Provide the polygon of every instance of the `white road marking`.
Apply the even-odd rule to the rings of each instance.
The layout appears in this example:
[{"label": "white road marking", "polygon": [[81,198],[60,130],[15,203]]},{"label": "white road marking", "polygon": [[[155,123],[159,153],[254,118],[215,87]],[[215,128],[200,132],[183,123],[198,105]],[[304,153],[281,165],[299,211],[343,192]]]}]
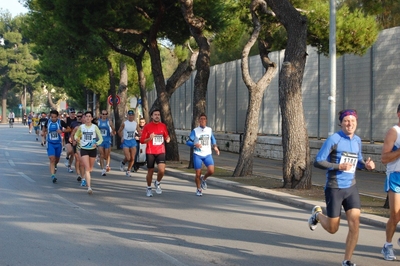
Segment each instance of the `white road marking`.
[{"label": "white road marking", "polygon": [[9,164],[14,167],[15,165],[13,161],[14,160],[8,160]]},{"label": "white road marking", "polygon": [[7,157],[9,157],[9,154],[6,150],[5,155]]},{"label": "white road marking", "polygon": [[35,183],[33,182],[37,182],[36,181],[32,179],[28,176],[21,172],[18,172],[19,176],[20,175],[30,182]]}]

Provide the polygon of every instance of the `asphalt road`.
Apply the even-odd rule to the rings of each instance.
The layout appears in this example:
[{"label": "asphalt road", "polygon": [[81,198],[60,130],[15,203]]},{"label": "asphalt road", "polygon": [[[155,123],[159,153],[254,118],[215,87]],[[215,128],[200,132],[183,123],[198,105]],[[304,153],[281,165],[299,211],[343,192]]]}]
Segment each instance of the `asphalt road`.
[{"label": "asphalt road", "polygon": [[[102,178],[98,166],[93,173],[93,195],[88,195],[85,188],[80,187],[75,173],[68,173],[62,162],[58,165],[57,184],[51,183],[46,152],[24,126],[16,125],[11,129],[6,125],[0,125],[0,221],[0,265],[291,265],[340,265],[343,255],[347,227],[344,220],[338,233],[332,236],[320,228],[313,232],[307,228],[308,211],[273,201],[236,193],[223,188],[210,186],[204,193],[203,197],[196,197],[193,182],[166,175],[162,182],[163,194],[148,199],[145,195],[145,171],[141,170],[128,179],[123,172],[117,171],[118,161],[111,162],[112,171]],[[359,242],[353,260],[359,265],[384,265],[380,252],[384,239],[384,229],[362,225]]]}]

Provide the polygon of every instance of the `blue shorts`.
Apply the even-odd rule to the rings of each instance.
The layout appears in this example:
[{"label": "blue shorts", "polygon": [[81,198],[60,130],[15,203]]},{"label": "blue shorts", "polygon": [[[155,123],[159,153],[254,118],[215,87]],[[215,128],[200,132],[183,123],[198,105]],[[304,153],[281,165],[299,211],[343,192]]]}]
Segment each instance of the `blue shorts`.
[{"label": "blue shorts", "polygon": [[193,156],[193,161],[194,169],[197,170],[201,169],[202,167],[202,162],[207,167],[214,164],[213,158],[211,154],[206,156],[200,156],[194,153]]},{"label": "blue shorts", "polygon": [[49,157],[51,156],[55,156],[56,158],[60,158],[62,151],[62,144],[60,143],[52,143],[48,142],[47,149],[47,153]]},{"label": "blue shorts", "polygon": [[385,192],[388,192],[389,190],[396,193],[400,193],[400,172],[393,172],[389,174],[386,177],[385,185],[384,186]]},{"label": "blue shorts", "polygon": [[103,140],[103,141],[99,146],[99,147],[103,147],[105,149],[109,149],[111,146],[111,144],[109,140]]},{"label": "blue shorts", "polygon": [[37,131],[39,131],[39,126],[34,126],[34,130]]},{"label": "blue shorts", "polygon": [[137,141],[134,139],[130,139],[132,140],[124,140],[124,142],[122,144],[122,148],[136,148],[137,146]]}]

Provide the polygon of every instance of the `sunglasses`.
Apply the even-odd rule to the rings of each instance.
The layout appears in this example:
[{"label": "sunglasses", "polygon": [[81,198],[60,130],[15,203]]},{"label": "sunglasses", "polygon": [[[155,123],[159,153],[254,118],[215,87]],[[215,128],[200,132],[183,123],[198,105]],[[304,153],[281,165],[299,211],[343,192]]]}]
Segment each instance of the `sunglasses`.
[{"label": "sunglasses", "polygon": [[77,116],[77,118],[82,118],[82,116]]},{"label": "sunglasses", "polygon": [[102,115],[108,115],[108,113],[102,113]]}]

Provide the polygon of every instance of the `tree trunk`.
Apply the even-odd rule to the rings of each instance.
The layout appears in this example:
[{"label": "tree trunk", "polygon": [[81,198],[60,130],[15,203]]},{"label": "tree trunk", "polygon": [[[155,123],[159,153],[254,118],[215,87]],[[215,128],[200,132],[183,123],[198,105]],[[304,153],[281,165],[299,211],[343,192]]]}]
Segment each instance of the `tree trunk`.
[{"label": "tree trunk", "polygon": [[150,55],[151,61],[151,66],[156,88],[157,93],[157,97],[156,101],[158,101],[160,105],[162,123],[163,122],[166,124],[169,135],[171,139],[169,143],[166,143],[166,159],[172,161],[179,161],[179,153],[177,140],[172,116],[170,106],[170,98],[167,92],[161,63],[160,54],[158,47],[157,38],[150,38],[149,43],[148,50]]},{"label": "tree trunk", "polygon": [[257,139],[257,135],[259,127],[259,115],[263,93],[271,81],[276,72],[276,65],[268,59],[267,43],[263,41],[259,41],[258,44],[261,60],[266,71],[259,81],[255,83],[250,76],[248,62],[248,58],[251,47],[255,44],[259,35],[261,28],[256,12],[258,10],[265,12],[266,10],[265,2],[261,0],[252,0],[250,7],[250,11],[252,16],[253,28],[254,26],[253,32],[245,46],[242,53],[242,60],[241,64],[243,80],[247,87],[249,92],[249,96],[248,109],[247,109],[243,142],[242,143],[240,149],[239,159],[234,171],[233,176],[247,176],[252,174],[253,168],[253,156]]},{"label": "tree trunk", "polygon": [[1,123],[3,124],[7,124],[8,122],[7,104],[7,98],[8,92],[10,89],[11,85],[10,83],[6,81],[4,87],[3,85],[2,96],[2,116]]},{"label": "tree trunk", "polygon": [[[116,91],[115,76],[110,60],[107,58],[103,59],[105,60],[107,66],[109,77],[109,82],[110,86],[109,95],[112,95],[112,99],[116,99],[116,95],[117,95]],[[113,105],[112,105],[114,117],[114,125],[117,131],[120,126],[122,122],[121,115],[120,117],[119,110],[119,106],[116,101],[117,100],[113,100]],[[115,139],[116,149],[120,149],[121,142],[121,138],[117,135],[116,134]],[[126,104],[121,102],[123,106]]]},{"label": "tree trunk", "polygon": [[143,69],[143,57],[144,53],[144,49],[138,54],[140,55],[133,57],[136,66],[138,77],[139,86],[140,92],[141,104],[144,118],[147,123],[150,121],[149,111],[149,107],[147,95],[146,84],[146,78]]},{"label": "tree trunk", "polygon": [[301,90],[307,54],[306,40],[307,34],[307,22],[306,17],[301,15],[291,4],[288,0],[269,0],[268,3],[286,29],[288,38],[287,45],[281,71],[279,77],[279,104],[281,109],[282,119],[282,136],[283,158],[283,171],[284,187],[298,189],[307,189],[311,188],[311,168],[309,143],[306,125],[304,116]]},{"label": "tree trunk", "polygon": [[[192,130],[198,126],[198,119],[201,113],[206,113],[206,103],[207,87],[209,79],[210,73],[210,46],[208,40],[203,33],[203,28],[205,27],[205,23],[204,19],[200,17],[196,17],[193,12],[193,0],[181,0],[181,6],[182,12],[186,22],[189,26],[191,33],[195,40],[199,48],[199,51],[196,62],[196,67],[197,71],[194,82],[194,86],[193,109],[193,113],[191,127]],[[192,161],[193,147],[190,152],[190,157],[189,168],[193,168],[193,159]]]}]

